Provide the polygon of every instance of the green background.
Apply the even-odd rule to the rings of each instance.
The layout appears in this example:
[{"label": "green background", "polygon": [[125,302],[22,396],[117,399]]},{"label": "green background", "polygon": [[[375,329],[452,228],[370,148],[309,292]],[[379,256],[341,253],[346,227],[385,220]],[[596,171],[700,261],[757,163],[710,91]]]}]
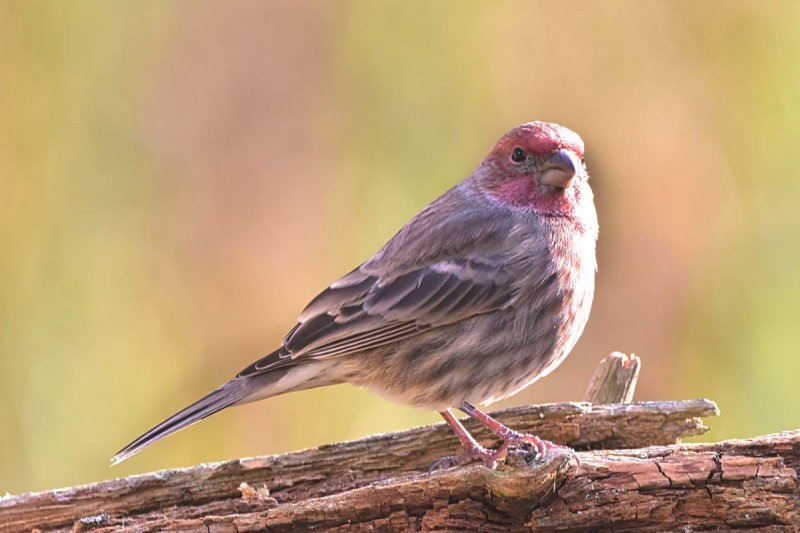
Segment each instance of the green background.
[{"label": "green background", "polygon": [[597,295],[588,329],[572,355],[556,373],[501,405],[580,399],[595,363],[611,349],[637,353],[644,359],[637,399],[714,398],[723,410],[706,439],[742,437],[800,427],[797,405],[800,227],[797,166],[800,162],[800,2],[755,2],[504,2],[8,1],[0,1],[0,494],[44,489],[206,461],[291,450],[434,421],[437,415],[395,405],[348,385],[298,393],[227,411],[158,444],[113,470],[108,457],[151,425],[194,400],[276,346],[307,299],[367,257],[428,201],[471,172],[500,135],[518,123],[536,119],[561,122],[582,134],[601,221]]}]

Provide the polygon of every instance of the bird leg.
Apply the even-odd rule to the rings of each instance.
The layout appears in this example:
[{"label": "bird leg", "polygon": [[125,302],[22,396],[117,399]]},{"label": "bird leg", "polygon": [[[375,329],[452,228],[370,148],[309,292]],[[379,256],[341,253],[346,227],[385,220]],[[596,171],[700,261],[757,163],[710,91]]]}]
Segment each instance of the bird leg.
[{"label": "bird leg", "polygon": [[463,402],[459,408],[462,411],[478,421],[496,435],[503,441],[500,447],[494,453],[500,453],[499,459],[505,458],[508,453],[508,449],[520,444],[531,444],[536,448],[537,454],[540,460],[545,456],[547,449],[557,446],[549,441],[542,440],[534,435],[520,433],[509,428],[467,402]]},{"label": "bird leg", "polygon": [[543,457],[546,450],[554,444],[542,440],[535,436],[519,433],[501,424],[465,401],[459,409],[476,419],[499,437],[503,442],[497,449],[488,449],[478,443],[455,416],[448,409],[439,413],[455,432],[465,451],[465,455],[455,456],[448,456],[438,460],[429,468],[429,472],[442,468],[448,468],[479,460],[487,467],[493,470],[497,467],[498,462],[506,458],[510,448],[521,445],[533,445],[539,458]]},{"label": "bird leg", "polygon": [[496,468],[496,461],[491,461],[492,451],[487,449],[477,442],[461,423],[449,410],[440,411],[440,414],[455,432],[465,451],[465,455],[446,456],[434,462],[428,469],[429,473],[439,469],[445,469],[464,464],[477,460],[481,460],[485,465],[491,469]]}]

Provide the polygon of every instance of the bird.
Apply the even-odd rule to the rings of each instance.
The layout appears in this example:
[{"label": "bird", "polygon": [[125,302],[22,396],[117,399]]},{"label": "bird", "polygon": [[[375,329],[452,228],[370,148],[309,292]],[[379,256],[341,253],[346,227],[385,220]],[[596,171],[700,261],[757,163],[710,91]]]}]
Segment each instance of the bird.
[{"label": "bird", "polygon": [[[276,350],[254,362],[215,390],[152,428],[114,455],[112,465],[127,459],[147,446],[228,407],[291,392],[347,382],[397,402],[439,412],[454,431],[464,449],[462,459],[495,469],[513,447],[532,446],[542,458],[553,444],[507,427],[477,408],[511,396],[554,370],[572,350],[587,324],[594,294],[598,221],[584,157],[584,142],[577,133],[559,124],[535,121],[519,125],[502,136],[472,174],[442,194],[404,225],[375,255],[333,283],[310,301]],[[502,443],[494,450],[481,445],[452,413],[457,408],[495,433]]]}]

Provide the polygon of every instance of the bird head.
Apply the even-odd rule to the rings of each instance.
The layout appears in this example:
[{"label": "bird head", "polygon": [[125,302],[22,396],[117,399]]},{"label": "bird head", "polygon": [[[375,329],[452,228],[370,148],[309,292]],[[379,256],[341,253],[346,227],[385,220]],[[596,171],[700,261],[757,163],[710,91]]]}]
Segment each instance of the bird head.
[{"label": "bird head", "polygon": [[513,207],[532,209],[546,216],[573,216],[582,203],[592,202],[591,191],[587,183],[588,173],[583,161],[584,143],[578,134],[558,124],[542,122],[530,122],[514,128],[502,137],[483,161],[475,176],[481,189],[485,190],[493,200]]}]

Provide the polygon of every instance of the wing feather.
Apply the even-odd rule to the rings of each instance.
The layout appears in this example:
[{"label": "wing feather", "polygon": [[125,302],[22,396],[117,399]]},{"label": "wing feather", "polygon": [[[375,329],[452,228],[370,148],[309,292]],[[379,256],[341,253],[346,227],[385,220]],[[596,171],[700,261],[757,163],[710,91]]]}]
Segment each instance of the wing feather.
[{"label": "wing feather", "polygon": [[281,349],[263,358],[239,374],[247,376],[298,363],[308,358],[334,357],[383,346],[434,328],[509,305],[515,295],[515,287],[506,270],[509,261],[507,247],[500,246],[513,228],[512,217],[494,217],[475,202],[474,193],[456,188],[451,190],[413,219],[372,259],[352,271],[315,297],[302,312],[297,324],[285,338]]}]

